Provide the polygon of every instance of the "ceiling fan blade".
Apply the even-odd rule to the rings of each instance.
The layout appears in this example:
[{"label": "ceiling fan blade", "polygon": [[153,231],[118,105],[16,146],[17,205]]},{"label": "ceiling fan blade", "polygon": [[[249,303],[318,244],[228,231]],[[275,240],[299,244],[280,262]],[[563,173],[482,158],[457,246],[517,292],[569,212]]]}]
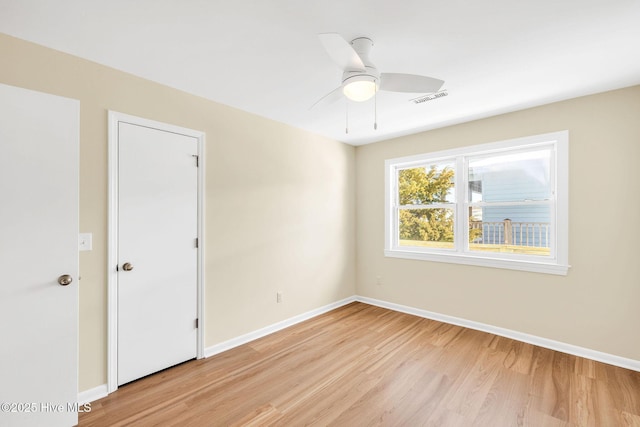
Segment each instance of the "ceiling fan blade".
[{"label": "ceiling fan blade", "polygon": [[437,92],[441,88],[445,81],[425,76],[399,73],[381,73],[379,90],[398,92],[421,93],[428,93]]},{"label": "ceiling fan blade", "polygon": [[342,86],[340,86],[325,95],[313,104],[308,110],[311,110],[321,103],[329,104],[333,104],[339,100],[343,97]]},{"label": "ceiling fan blade", "polygon": [[323,33],[318,35],[319,38],[324,48],[335,63],[339,65],[342,70],[357,71],[365,71],[365,65],[360,57],[353,48],[350,43],[346,41],[343,37],[336,33]]}]

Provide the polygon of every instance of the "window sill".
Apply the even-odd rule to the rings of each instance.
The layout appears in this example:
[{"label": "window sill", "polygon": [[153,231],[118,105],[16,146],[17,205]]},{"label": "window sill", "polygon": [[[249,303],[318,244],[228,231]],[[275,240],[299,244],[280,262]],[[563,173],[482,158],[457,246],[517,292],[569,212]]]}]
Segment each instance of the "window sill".
[{"label": "window sill", "polygon": [[532,272],[557,275],[568,275],[569,265],[564,265],[553,262],[541,262],[529,261],[472,256],[467,254],[439,254],[419,252],[408,250],[387,250],[384,252],[386,257],[429,261],[459,264],[506,269]]}]

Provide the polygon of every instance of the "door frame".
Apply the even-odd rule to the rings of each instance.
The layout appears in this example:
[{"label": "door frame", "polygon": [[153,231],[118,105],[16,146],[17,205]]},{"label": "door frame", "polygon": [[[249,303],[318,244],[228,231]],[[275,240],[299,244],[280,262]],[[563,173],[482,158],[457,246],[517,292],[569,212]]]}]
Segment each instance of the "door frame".
[{"label": "door frame", "polygon": [[198,240],[197,263],[197,313],[198,319],[197,342],[197,359],[204,358],[205,315],[204,304],[204,229],[205,207],[204,199],[205,171],[205,133],[203,132],[109,110],[108,115],[108,195],[108,245],[107,268],[108,296],[108,329],[107,392],[111,393],[117,390],[118,386],[118,334],[118,274],[117,270],[118,260],[118,171],[119,167],[118,136],[118,126],[120,122],[146,127],[197,138],[198,165],[197,178],[197,236]]}]

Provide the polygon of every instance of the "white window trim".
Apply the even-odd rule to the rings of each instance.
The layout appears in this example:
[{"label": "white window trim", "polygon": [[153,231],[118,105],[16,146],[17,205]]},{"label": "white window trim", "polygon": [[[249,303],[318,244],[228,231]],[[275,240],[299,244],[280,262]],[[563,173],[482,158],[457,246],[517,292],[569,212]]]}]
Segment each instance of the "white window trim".
[{"label": "white window trim", "polygon": [[[568,199],[569,135],[568,130],[448,150],[385,160],[385,248],[384,253],[386,257],[421,260],[508,269],[560,275],[566,275],[570,266],[568,262],[569,229],[568,220],[569,216]],[[464,251],[468,228],[457,218],[467,218],[464,210],[466,205],[462,201],[465,196],[465,163],[462,157],[501,151],[507,149],[525,148],[553,144],[555,148],[555,160],[552,165],[552,174],[555,181],[555,197],[551,203],[555,203],[555,220],[552,225],[555,236],[550,257],[521,256],[508,256],[478,252]],[[456,193],[457,205],[455,214],[456,218],[455,249],[431,249],[427,251],[409,247],[400,247],[395,244],[398,227],[395,204],[397,196],[397,170],[411,166],[456,157]]]}]

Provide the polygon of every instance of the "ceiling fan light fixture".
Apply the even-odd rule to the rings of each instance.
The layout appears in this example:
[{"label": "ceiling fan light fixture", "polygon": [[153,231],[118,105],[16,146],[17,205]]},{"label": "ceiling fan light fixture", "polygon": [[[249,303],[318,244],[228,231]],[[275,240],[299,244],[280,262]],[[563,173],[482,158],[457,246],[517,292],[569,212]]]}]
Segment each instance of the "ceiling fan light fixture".
[{"label": "ceiling fan light fixture", "polygon": [[378,89],[377,83],[375,79],[362,76],[363,78],[353,79],[348,83],[343,86],[343,94],[349,99],[356,102],[362,102],[370,99],[374,96]]}]

